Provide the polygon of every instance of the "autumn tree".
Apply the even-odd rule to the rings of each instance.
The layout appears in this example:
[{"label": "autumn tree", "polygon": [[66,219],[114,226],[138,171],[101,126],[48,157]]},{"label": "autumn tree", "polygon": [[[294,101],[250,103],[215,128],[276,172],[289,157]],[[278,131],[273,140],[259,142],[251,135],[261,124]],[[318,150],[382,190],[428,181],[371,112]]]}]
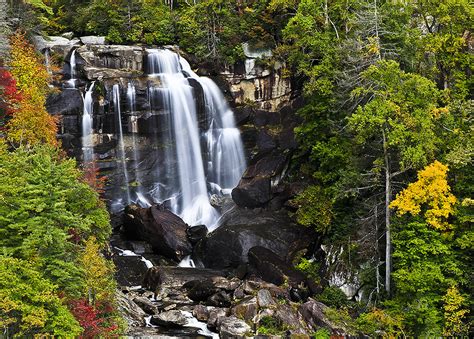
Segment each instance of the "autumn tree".
[{"label": "autumn tree", "polygon": [[352,95],[367,97],[367,103],[359,106],[357,110],[349,119],[349,124],[354,133],[355,141],[367,150],[371,150],[372,164],[368,171],[376,181],[383,172],[385,229],[386,238],[385,273],[385,289],[390,294],[391,256],[391,221],[390,204],[393,198],[393,182],[394,178],[410,169],[416,169],[426,164],[433,157],[439,142],[436,133],[436,120],[443,114],[447,113],[447,109],[437,106],[440,95],[434,83],[418,75],[402,72],[396,62],[382,60],[376,65],[370,67],[362,75],[366,82],[365,86],[356,89]]},{"label": "autumn tree", "polygon": [[417,336],[461,335],[465,334],[466,328],[463,323],[467,311],[464,298],[460,291],[459,286],[468,284],[469,278],[462,266],[457,247],[458,231],[454,224],[448,222],[448,218],[454,214],[456,199],[452,193],[447,177],[448,167],[437,161],[434,162],[418,172],[418,180],[410,184],[398,194],[390,206],[398,211],[394,226],[393,240],[394,248],[394,268],[393,277],[395,284],[394,298],[385,304],[390,308],[404,315],[406,325],[410,330],[409,334]]},{"label": "autumn tree", "polygon": [[57,286],[43,276],[31,262],[24,260],[0,255],[0,328],[6,337],[20,336],[27,337],[52,335],[60,337],[69,336],[76,336],[82,333],[82,329],[59,297]]},{"label": "autumn tree", "polygon": [[21,101],[21,96],[18,91],[15,80],[12,76],[10,72],[5,68],[1,67],[0,70],[0,129],[3,129],[7,121],[13,114],[17,105]]},{"label": "autumn tree", "polygon": [[24,33],[17,32],[10,38],[11,46],[11,54],[9,66],[21,97],[17,105],[15,112],[6,127],[8,140],[15,145],[25,145],[30,146],[39,143],[47,143],[53,145],[57,145],[56,134],[56,119],[47,113],[45,106],[46,96],[48,92],[48,74],[43,64],[37,54],[32,45],[27,42]]}]

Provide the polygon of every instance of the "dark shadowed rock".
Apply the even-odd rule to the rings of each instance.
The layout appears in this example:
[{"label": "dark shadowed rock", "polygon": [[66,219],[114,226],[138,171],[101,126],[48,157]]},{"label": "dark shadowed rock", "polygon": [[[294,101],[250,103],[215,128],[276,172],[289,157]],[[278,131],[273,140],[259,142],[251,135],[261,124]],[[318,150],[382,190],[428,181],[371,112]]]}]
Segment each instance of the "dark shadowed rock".
[{"label": "dark shadowed rock", "polygon": [[211,279],[214,277],[224,276],[222,272],[214,270],[199,268],[175,267],[162,267],[157,266],[150,268],[146,273],[142,285],[148,289],[153,291],[159,288],[180,288],[185,284],[191,281],[199,281]]},{"label": "dark shadowed rock", "polygon": [[148,208],[142,208],[136,205],[130,205],[125,208],[124,227],[126,235],[133,239],[144,240],[148,241],[156,252],[177,260],[182,260],[186,255],[191,254],[192,246],[187,237],[186,231],[188,226],[182,219],[160,205],[154,205]]},{"label": "dark shadowed rock", "polygon": [[280,253],[285,261],[291,262],[297,252],[308,247],[316,238],[314,231],[305,227],[293,224],[285,214],[276,212],[248,210],[237,208],[226,214],[223,218],[223,224],[196,245],[193,258],[197,262],[203,263],[205,267],[221,269],[228,268],[235,268],[248,262],[247,254],[250,248],[260,246],[267,248],[275,253]]},{"label": "dark shadowed rock", "polygon": [[207,227],[204,225],[198,225],[200,226],[196,226],[188,228],[186,232],[187,232],[188,239],[192,244],[196,243],[207,235],[208,231]]},{"label": "dark shadowed rock", "polygon": [[274,187],[280,182],[286,171],[289,159],[289,155],[278,155],[269,155],[259,160],[254,164],[249,166],[243,175],[237,187],[232,190],[232,197],[236,204],[243,207],[249,207],[253,208],[265,205],[267,203],[272,199],[272,187]]},{"label": "dark shadowed rock", "polygon": [[279,285],[287,283],[291,286],[297,286],[306,282],[306,278],[304,274],[294,269],[291,264],[289,264],[281,259],[280,257],[270,250],[263,247],[257,246],[250,249],[248,254],[250,266],[254,269],[254,274],[266,281]]},{"label": "dark shadowed rock", "polygon": [[112,258],[115,265],[118,268],[115,273],[115,278],[120,286],[135,286],[140,285],[147,270],[146,264],[142,261],[140,256],[124,256],[114,255]]},{"label": "dark shadowed rock", "polygon": [[231,296],[227,293],[223,291],[220,291],[210,296],[206,302],[206,304],[210,306],[221,307],[228,307],[232,304],[232,300]]},{"label": "dark shadowed rock", "polygon": [[257,138],[257,146],[260,153],[265,153],[269,152],[273,150],[277,147],[277,145],[267,130],[263,129],[259,131]]},{"label": "dark shadowed rock", "polygon": [[212,281],[208,279],[204,280],[196,280],[190,281],[184,284],[183,288],[187,289],[187,296],[192,300],[198,302],[204,301],[217,292],[218,290],[214,285]]},{"label": "dark shadowed rock", "polygon": [[47,99],[46,103],[46,107],[48,112],[53,115],[81,115],[83,107],[83,101],[81,93],[78,89],[66,89],[56,93],[50,94]]}]

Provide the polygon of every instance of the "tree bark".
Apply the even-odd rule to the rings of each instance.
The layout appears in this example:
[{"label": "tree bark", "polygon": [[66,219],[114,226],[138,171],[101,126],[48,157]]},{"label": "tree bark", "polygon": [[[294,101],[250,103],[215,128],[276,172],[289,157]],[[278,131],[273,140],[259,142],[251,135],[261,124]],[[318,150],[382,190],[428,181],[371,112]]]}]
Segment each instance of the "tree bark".
[{"label": "tree bark", "polygon": [[386,245],[385,264],[386,268],[385,273],[385,290],[389,296],[391,292],[391,240],[390,209],[391,195],[392,195],[391,188],[391,182],[390,167],[388,149],[385,133],[386,132],[382,131],[383,137],[384,160],[385,162],[385,215],[386,237]]}]

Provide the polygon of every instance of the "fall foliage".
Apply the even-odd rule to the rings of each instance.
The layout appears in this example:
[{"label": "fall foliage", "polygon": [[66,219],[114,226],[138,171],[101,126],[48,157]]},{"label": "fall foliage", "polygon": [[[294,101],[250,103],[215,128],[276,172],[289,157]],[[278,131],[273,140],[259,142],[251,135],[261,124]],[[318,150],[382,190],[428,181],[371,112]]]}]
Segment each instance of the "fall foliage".
[{"label": "fall foliage", "polygon": [[24,33],[18,32],[10,38],[11,50],[11,56],[9,65],[13,78],[16,82],[17,89],[21,96],[16,104],[17,106],[12,117],[7,124],[7,139],[14,144],[29,145],[33,145],[39,143],[47,143],[53,145],[57,145],[56,134],[56,119],[47,113],[45,106],[46,96],[48,89],[48,80],[49,76],[44,66],[33,47],[26,39]]},{"label": "fall foliage", "polygon": [[437,161],[433,162],[418,173],[418,179],[416,182],[409,184],[407,188],[397,195],[396,199],[390,204],[391,208],[396,208],[399,215],[409,213],[413,215],[417,215],[422,211],[422,207],[426,207],[424,215],[428,224],[441,231],[450,229],[451,227],[446,220],[453,211],[454,204],[456,203],[456,198],[450,191],[450,187],[447,181],[447,177],[448,167]]}]

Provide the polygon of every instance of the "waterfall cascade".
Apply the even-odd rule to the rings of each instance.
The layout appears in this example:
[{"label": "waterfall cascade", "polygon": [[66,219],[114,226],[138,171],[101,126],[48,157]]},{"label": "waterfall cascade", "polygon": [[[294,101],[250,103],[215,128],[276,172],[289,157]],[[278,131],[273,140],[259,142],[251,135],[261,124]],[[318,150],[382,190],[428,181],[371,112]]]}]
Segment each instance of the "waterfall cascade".
[{"label": "waterfall cascade", "polygon": [[75,88],[76,84],[76,50],[74,49],[71,54],[70,59],[70,80],[68,80],[68,83],[70,87]]},{"label": "waterfall cascade", "polygon": [[113,87],[113,104],[115,112],[118,130],[118,158],[122,166],[123,183],[123,188],[126,193],[126,202],[128,205],[131,201],[130,191],[129,184],[129,176],[126,161],[124,138],[122,123],[121,109],[120,100],[120,86],[116,83]]},{"label": "waterfall cascade", "polygon": [[[197,76],[191,69],[187,61],[174,52],[163,49],[148,49],[146,92],[142,81],[140,87],[141,95],[145,94],[148,101],[148,111],[143,111],[143,102],[137,110],[137,91],[136,86],[140,81],[132,78],[122,87],[123,82],[114,84],[108,98],[115,116],[118,146],[117,157],[121,174],[116,185],[121,187],[117,192],[120,202],[116,202],[117,206],[122,206],[133,201],[148,207],[150,202],[163,203],[190,225],[205,225],[211,230],[218,226],[219,213],[210,203],[211,194],[226,195],[237,185],[246,166],[240,132],[235,126],[234,116],[218,87],[211,79]],[[84,161],[92,157],[88,152],[91,132],[92,94],[94,82],[85,94],[83,124]],[[126,106],[121,107],[121,93],[126,96]],[[142,128],[146,129],[146,137],[143,136]],[[146,151],[141,151],[142,147],[148,147]]]},{"label": "waterfall cascade", "polygon": [[86,92],[84,96],[83,106],[82,127],[82,140],[83,162],[85,164],[90,164],[93,160],[93,150],[92,133],[93,111],[93,100],[92,95],[95,82],[92,82],[89,88]]}]

